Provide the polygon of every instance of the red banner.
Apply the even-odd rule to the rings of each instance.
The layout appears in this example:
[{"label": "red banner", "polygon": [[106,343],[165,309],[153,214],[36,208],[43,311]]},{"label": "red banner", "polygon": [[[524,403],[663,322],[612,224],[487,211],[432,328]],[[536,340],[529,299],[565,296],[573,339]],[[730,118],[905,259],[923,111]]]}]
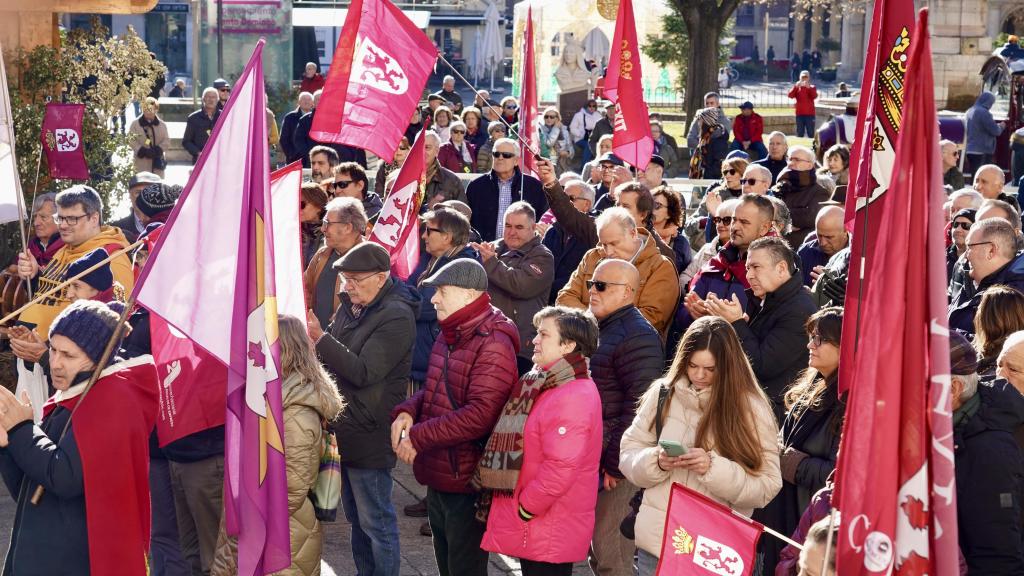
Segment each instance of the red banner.
[{"label": "red banner", "polygon": [[535,39],[531,5],[528,9],[527,21],[523,38],[523,57],[522,76],[520,87],[518,119],[519,135],[527,145],[520,156],[520,169],[524,174],[536,176],[537,172],[536,159],[533,154],[540,151],[539,127],[537,122],[538,114],[538,107],[535,62]]},{"label": "red banner", "polygon": [[409,155],[400,170],[392,187],[392,192],[387,195],[377,221],[373,228],[370,239],[386,248],[391,256],[392,273],[404,281],[408,279],[418,263],[420,254],[419,209],[422,199],[421,187],[425,177],[424,134],[421,130],[412,146]]},{"label": "red banner", "polygon": [[89,180],[89,172],[84,153],[84,143],[82,137],[82,126],[85,107],[81,104],[63,104],[47,103],[42,128],[41,139],[47,162],[50,178],[57,179]]},{"label": "red banner", "polygon": [[735,514],[727,507],[712,500],[708,497],[678,483],[673,483],[667,514],[657,576],[706,576],[711,573],[720,576],[740,576],[752,574],[755,564],[756,546],[764,527],[758,523]]},{"label": "red banner", "polygon": [[922,10],[908,55],[903,123],[898,142],[893,187],[897,191],[874,216],[879,222],[878,245],[891,248],[879,251],[866,271],[875,274],[863,306],[873,321],[862,324],[860,348],[854,359],[857,378],[850,391],[833,500],[842,512],[842,534],[838,541],[838,573],[846,576],[883,574],[945,576],[959,575],[959,566],[950,392],[948,327],[946,318],[945,271],[942,205],[945,200],[938,143],[940,139],[934,100],[932,64],[926,10]]},{"label": "red banner", "polygon": [[344,144],[370,150],[387,162],[392,161],[394,153],[408,125],[408,120],[418,102],[437,57],[437,48],[412,21],[388,0],[354,0],[350,5],[318,107],[314,115],[310,136],[320,142]]},{"label": "red banner", "polygon": [[620,0],[614,36],[604,88],[604,95],[615,104],[615,118],[613,136],[613,152],[626,162],[640,170],[645,170],[653,153],[654,147],[647,106],[643,96],[641,61],[632,4],[632,0]]}]

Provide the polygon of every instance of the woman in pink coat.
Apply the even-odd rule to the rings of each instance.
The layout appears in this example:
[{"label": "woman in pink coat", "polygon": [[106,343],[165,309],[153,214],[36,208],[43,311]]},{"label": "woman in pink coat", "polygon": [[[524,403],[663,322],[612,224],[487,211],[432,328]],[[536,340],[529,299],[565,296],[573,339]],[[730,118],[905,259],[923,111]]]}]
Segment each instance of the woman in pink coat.
[{"label": "woman in pink coat", "polygon": [[587,359],[597,347],[598,327],[594,318],[585,311],[561,307],[546,307],[533,318],[537,331],[534,341],[533,369],[520,379],[489,439],[475,478],[479,485],[490,492],[490,507],[481,548],[521,559],[522,576],[571,575],[573,562],[585,559],[594,528],[602,439],[601,403],[597,389],[588,372]]}]

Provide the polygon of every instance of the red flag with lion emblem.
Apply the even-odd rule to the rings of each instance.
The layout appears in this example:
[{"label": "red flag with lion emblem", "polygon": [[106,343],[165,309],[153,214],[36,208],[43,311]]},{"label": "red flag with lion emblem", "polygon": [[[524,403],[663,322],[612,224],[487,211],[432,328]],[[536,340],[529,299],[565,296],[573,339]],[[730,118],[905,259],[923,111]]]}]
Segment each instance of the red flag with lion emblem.
[{"label": "red flag with lion emblem", "polygon": [[742,576],[752,574],[755,564],[756,545],[764,528],[761,524],[733,513],[730,509],[693,490],[678,483],[673,482],[656,576]]},{"label": "red flag with lion emblem", "polygon": [[89,180],[89,172],[84,153],[84,145],[82,141],[82,126],[84,114],[84,104],[65,104],[47,103],[42,127],[41,140],[46,156],[50,177],[56,179]]},{"label": "red flag with lion emblem", "polygon": [[419,220],[418,215],[422,199],[421,187],[424,180],[426,167],[424,147],[425,133],[421,131],[412,146],[406,161],[402,166],[393,184],[391,192],[387,194],[377,221],[373,228],[369,240],[377,243],[387,249],[390,255],[392,273],[403,281],[407,280],[419,262],[420,246]]},{"label": "red flag with lion emblem", "polygon": [[310,131],[310,137],[320,142],[344,144],[369,150],[389,163],[408,125],[408,120],[419,100],[438,53],[434,44],[413,22],[388,0],[354,0],[350,5]]}]

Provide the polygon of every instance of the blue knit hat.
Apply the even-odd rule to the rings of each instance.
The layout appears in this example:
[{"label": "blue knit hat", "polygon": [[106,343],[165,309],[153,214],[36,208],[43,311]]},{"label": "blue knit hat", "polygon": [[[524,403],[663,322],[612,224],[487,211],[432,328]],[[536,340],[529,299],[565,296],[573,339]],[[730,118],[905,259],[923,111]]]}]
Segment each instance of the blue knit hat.
[{"label": "blue knit hat", "polygon": [[[108,257],[106,250],[102,248],[98,248],[71,263],[68,267],[65,274],[65,278],[71,278],[99,263]],[[108,262],[79,279],[100,292],[110,289],[113,284],[113,277],[110,266]]]},{"label": "blue knit hat", "polygon": [[50,327],[49,336],[51,340],[56,335],[64,336],[76,344],[94,363],[98,363],[108,342],[113,334],[119,319],[119,314],[106,305],[100,302],[87,300],[80,300],[73,303],[60,313]]}]

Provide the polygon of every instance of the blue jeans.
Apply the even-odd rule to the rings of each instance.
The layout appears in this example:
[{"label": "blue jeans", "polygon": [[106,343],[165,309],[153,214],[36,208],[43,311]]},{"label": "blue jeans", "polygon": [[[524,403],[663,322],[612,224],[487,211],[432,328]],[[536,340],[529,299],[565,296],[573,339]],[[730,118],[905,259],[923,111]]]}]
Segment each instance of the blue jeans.
[{"label": "blue jeans", "polygon": [[637,572],[638,576],[654,576],[658,566],[659,558],[639,548],[637,550]]},{"label": "blue jeans", "polygon": [[151,502],[151,533],[150,552],[151,556],[150,571],[151,576],[191,576],[192,572],[191,566],[182,555],[179,538],[173,491],[171,483],[169,464],[167,460],[154,458],[150,460],[149,478]]},{"label": "blue jeans", "polygon": [[796,132],[798,137],[814,137],[815,125],[815,115],[796,115]]},{"label": "blue jeans", "polygon": [[343,486],[342,502],[347,520],[352,524],[351,541],[352,553],[358,576],[398,576],[400,567],[399,535],[396,514],[391,501],[393,482],[390,469],[362,469],[342,466]]}]

